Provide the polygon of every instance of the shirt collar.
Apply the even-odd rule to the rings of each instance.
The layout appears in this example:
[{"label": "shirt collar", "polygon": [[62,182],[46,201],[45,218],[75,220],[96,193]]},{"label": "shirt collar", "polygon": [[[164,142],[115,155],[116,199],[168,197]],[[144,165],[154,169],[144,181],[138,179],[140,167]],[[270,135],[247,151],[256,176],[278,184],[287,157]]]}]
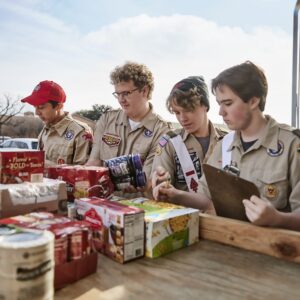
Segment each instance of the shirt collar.
[{"label": "shirt collar", "polygon": [[[214,140],[218,141],[220,137],[219,133],[216,130],[214,126],[210,120],[209,121],[209,129],[210,143],[213,139]],[[189,136],[191,134],[189,133],[183,129],[183,133],[182,138],[184,142]]]},{"label": "shirt collar", "polygon": [[[157,116],[154,112],[153,110],[153,106],[150,102],[149,104],[150,108],[149,112],[148,112],[140,123],[135,129],[136,130],[139,128],[143,127],[153,132],[155,128],[155,125],[157,121]],[[120,118],[117,119],[116,122],[118,125],[129,126],[130,126],[129,123],[128,117],[121,109],[121,114]]]},{"label": "shirt collar", "polygon": [[[278,128],[278,124],[273,118],[268,115],[265,115],[267,122],[266,126],[261,136],[256,142],[251,149],[257,149],[261,146],[262,146],[268,149],[277,150],[278,148],[278,136],[279,132]],[[240,133],[237,131],[234,136],[234,139],[228,150],[230,151],[235,147],[240,147],[241,145]]]},{"label": "shirt collar", "polygon": [[53,125],[49,126],[46,126],[46,129],[51,129],[57,131],[57,132],[61,137],[65,132],[71,120],[73,120],[73,119],[69,114],[67,111],[65,114],[65,117],[57,123]]}]

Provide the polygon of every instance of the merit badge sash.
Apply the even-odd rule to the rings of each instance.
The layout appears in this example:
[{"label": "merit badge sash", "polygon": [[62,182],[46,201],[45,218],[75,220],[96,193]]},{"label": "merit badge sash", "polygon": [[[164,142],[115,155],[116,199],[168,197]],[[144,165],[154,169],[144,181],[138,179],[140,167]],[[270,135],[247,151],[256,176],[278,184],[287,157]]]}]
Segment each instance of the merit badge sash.
[{"label": "merit badge sash", "polygon": [[173,145],[181,165],[182,169],[188,188],[190,192],[195,192],[196,194],[198,187],[198,176],[191,158],[189,153],[180,135],[178,135],[170,139]]}]

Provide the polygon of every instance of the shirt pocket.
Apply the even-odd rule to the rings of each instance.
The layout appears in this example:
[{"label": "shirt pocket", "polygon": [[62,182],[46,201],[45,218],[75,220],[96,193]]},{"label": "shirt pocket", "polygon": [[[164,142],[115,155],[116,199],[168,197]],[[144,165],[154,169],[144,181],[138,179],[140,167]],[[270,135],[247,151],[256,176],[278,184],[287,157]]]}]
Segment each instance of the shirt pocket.
[{"label": "shirt pocket", "polygon": [[73,151],[73,147],[68,144],[58,144],[51,146],[48,152],[48,155],[49,159],[57,163],[64,163],[71,164],[72,162]]},{"label": "shirt pocket", "polygon": [[145,160],[147,157],[150,150],[151,145],[152,144],[147,141],[143,141],[145,142],[138,142],[134,143],[132,150],[132,153],[136,153],[141,155],[142,160]]},{"label": "shirt pocket", "polygon": [[271,174],[262,174],[261,176],[257,175],[257,181],[260,194],[261,198],[264,198],[269,200],[275,208],[281,210],[285,209],[288,205],[289,191],[289,183],[286,172],[275,172]]},{"label": "shirt pocket", "polygon": [[103,142],[102,146],[100,148],[100,160],[104,161],[106,160],[120,156],[121,154],[118,153],[119,147],[121,145],[114,146],[110,146],[106,144]]}]

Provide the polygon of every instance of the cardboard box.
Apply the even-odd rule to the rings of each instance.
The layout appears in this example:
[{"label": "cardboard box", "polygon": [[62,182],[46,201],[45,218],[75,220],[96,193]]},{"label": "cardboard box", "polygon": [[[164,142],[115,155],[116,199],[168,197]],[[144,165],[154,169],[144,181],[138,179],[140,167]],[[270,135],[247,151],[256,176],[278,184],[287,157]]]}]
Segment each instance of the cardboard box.
[{"label": "cardboard box", "polygon": [[109,171],[108,168],[102,167],[89,166],[73,165],[59,165],[55,166],[50,166],[45,169],[45,176],[49,178],[62,180],[66,182],[67,186],[68,198],[69,201],[85,197],[94,197],[106,198],[110,196],[114,191],[114,187],[109,175]]},{"label": "cardboard box", "polygon": [[179,249],[193,244],[199,240],[199,210],[184,207],[168,203],[154,201],[144,198],[135,198],[137,199],[125,200],[120,201],[121,203],[143,209],[145,211],[146,233],[146,256],[152,258],[156,258]]},{"label": "cardboard box", "polygon": [[136,258],[144,256],[144,240],[145,236],[144,223],[144,211],[134,207],[129,207],[117,202],[111,202],[107,200],[94,197],[94,198],[75,199],[75,204],[76,216],[81,220],[87,221],[91,224],[93,232],[93,243],[96,250],[104,254],[121,263],[129,261]]},{"label": "cardboard box", "polygon": [[30,213],[36,211],[61,212],[66,211],[67,194],[66,193],[66,186],[65,182],[45,178],[42,183],[35,183],[25,182],[18,184],[12,184],[0,185],[0,217],[3,218]]},{"label": "cardboard box", "polygon": [[98,255],[99,253],[95,252],[85,256],[80,259],[56,266],[55,267],[54,284],[55,290],[60,289],[85,277],[96,272],[97,271]]},{"label": "cardboard box", "polygon": [[44,151],[30,151],[22,149],[22,151],[10,151],[0,152],[0,183],[5,184],[10,184],[21,183],[26,181],[31,182],[43,182],[44,162]]}]

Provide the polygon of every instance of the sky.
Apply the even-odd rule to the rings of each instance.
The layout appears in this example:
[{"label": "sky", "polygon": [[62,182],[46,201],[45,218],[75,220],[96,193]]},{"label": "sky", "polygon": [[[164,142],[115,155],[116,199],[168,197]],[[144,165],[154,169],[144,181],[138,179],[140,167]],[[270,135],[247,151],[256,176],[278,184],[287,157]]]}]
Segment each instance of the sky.
[{"label": "sky", "polygon": [[[168,112],[165,106],[166,99],[174,84],[183,78],[194,75],[203,75],[209,87],[212,78],[228,67],[250,60],[262,67],[270,84],[265,113],[273,116],[277,121],[291,124],[292,51],[293,13],[296,1],[288,0],[188,0],[184,1],[174,0],[63,0],[0,0],[0,100],[7,94],[14,99],[28,96],[39,82],[45,80],[52,80],[60,84],[67,94],[66,111],[73,112],[83,109],[91,109],[93,104],[103,104],[118,108],[118,102],[112,95],[114,88],[110,83],[109,74],[118,65],[123,65],[127,60],[146,64],[153,73],[155,80],[155,85],[152,101],[155,111],[167,120],[176,121],[175,117]],[[218,114],[218,106],[213,95],[211,95],[209,117],[213,122],[222,123],[222,119]],[[28,104],[24,111],[33,110]]]}]

